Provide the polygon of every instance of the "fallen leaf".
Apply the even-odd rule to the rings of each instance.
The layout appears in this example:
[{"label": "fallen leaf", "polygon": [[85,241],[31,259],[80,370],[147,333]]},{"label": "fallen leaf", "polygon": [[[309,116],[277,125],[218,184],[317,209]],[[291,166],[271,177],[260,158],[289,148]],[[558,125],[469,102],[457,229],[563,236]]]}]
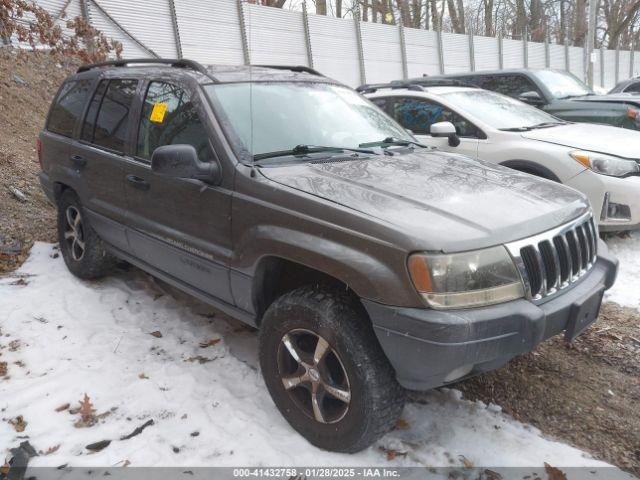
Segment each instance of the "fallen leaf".
[{"label": "fallen leaf", "polygon": [[408,452],[400,452],[392,449],[388,449],[384,447],[379,447],[382,452],[386,454],[387,458],[388,461],[392,461],[398,457],[406,457],[407,453]]},{"label": "fallen leaf", "polygon": [[38,453],[41,455],[49,455],[56,452],[60,448],[60,444],[53,446],[48,448],[47,450],[43,452],[42,450]]},{"label": "fallen leaf", "polygon": [[459,455],[459,457],[463,463],[465,468],[470,469],[474,468],[474,464],[468,459],[463,455]]},{"label": "fallen leaf", "polygon": [[162,338],[163,336],[161,332],[159,331],[155,331],[150,333],[150,335],[154,336],[156,338]]},{"label": "fallen leaf", "polygon": [[6,376],[7,374],[7,362],[0,362],[0,377]]},{"label": "fallen leaf", "polygon": [[503,479],[502,475],[497,472],[494,471],[489,469],[485,469],[483,472],[485,476],[486,480],[501,480]]},{"label": "fallen leaf", "polygon": [[205,342],[201,342],[200,345],[201,348],[206,348],[210,346],[213,346],[219,343],[222,340],[219,338],[214,338],[216,339],[211,339]]},{"label": "fallen leaf", "polygon": [[21,414],[14,419],[9,420],[9,424],[11,424],[14,428],[16,432],[23,432],[27,426],[27,422],[25,422]]},{"label": "fallen leaf", "polygon": [[142,425],[141,426],[134,429],[133,432],[127,435],[120,437],[121,441],[130,439],[133,437],[142,433],[144,429],[150,426],[154,425],[154,420],[150,419]]},{"label": "fallen leaf", "polygon": [[201,364],[207,363],[212,361],[216,358],[212,359],[198,355],[199,356],[190,357],[185,360],[185,362],[189,362],[194,363],[192,362],[197,362]]},{"label": "fallen leaf", "polygon": [[407,430],[411,428],[408,422],[405,420],[401,418],[399,418],[396,423],[395,425],[395,429],[398,430]]},{"label": "fallen leaf", "polygon": [[102,450],[111,444],[111,440],[104,440],[102,441],[96,442],[85,446],[86,449],[95,452],[97,452]]},{"label": "fallen leaf", "polygon": [[65,403],[65,404],[59,406],[54,410],[57,412],[61,412],[66,410],[69,409],[70,405],[69,403]]},{"label": "fallen leaf", "polygon": [[139,376],[140,379],[149,379],[149,377],[144,373],[140,373]]},{"label": "fallen leaf", "polygon": [[82,417],[73,425],[77,428],[89,427],[95,424],[97,420],[95,415],[96,411],[93,407],[89,397],[85,392],[83,400],[80,401],[80,407],[77,412]]},{"label": "fallen leaf", "polygon": [[547,474],[549,480],[567,480],[567,478],[564,472],[557,468],[552,466],[549,464],[545,462],[544,465],[545,470]]}]

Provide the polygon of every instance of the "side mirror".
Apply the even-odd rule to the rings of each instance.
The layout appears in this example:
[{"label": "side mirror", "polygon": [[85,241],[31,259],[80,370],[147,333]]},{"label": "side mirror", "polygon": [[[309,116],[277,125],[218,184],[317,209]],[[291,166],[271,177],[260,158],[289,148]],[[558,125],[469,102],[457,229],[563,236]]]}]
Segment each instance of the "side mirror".
[{"label": "side mirror", "polygon": [[189,179],[196,179],[210,183],[217,183],[220,176],[220,169],[218,163],[214,161],[210,162],[201,162],[194,147],[186,144],[176,144],[163,146],[156,148],[153,153],[151,159],[151,168],[156,174],[169,177]]},{"label": "side mirror", "polygon": [[457,147],[460,143],[460,139],[457,134],[455,127],[451,122],[439,122],[431,125],[430,129],[430,133],[432,137],[448,137],[449,141],[449,146],[453,147]]},{"label": "side mirror", "polygon": [[537,91],[528,91],[519,95],[518,99],[523,102],[533,106],[540,106],[544,104],[544,100]]}]

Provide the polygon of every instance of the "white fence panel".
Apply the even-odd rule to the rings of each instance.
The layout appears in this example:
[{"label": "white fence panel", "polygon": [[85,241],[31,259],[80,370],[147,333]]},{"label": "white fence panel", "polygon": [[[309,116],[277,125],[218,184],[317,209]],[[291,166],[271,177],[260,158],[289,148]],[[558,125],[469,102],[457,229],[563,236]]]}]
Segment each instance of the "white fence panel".
[{"label": "white fence panel", "polygon": [[570,63],[569,68],[570,72],[583,81],[585,77],[584,60],[584,52],[583,48],[579,47],[569,46],[569,55]]},{"label": "white fence panel", "polygon": [[640,52],[635,52],[633,57],[634,61],[633,73],[632,77],[634,77],[640,75]]},{"label": "white fence panel", "polygon": [[[87,7],[90,21],[92,25],[103,33],[106,37],[115,39],[123,44],[123,58],[129,58],[150,57],[151,54],[128,36],[102,11],[92,2],[88,2]],[[113,17],[110,13],[109,15]]]},{"label": "white fence panel", "polygon": [[75,18],[81,16],[80,4],[76,1],[69,2],[66,0],[41,0],[37,2],[39,6],[48,11],[56,21],[55,24],[61,27],[64,35],[74,35],[74,30],[66,27],[66,22],[72,20]]},{"label": "white fence panel", "polygon": [[523,68],[524,66],[523,43],[518,40],[507,39],[503,39],[503,68],[507,69],[510,68]]},{"label": "white fence panel", "polygon": [[565,69],[566,65],[565,58],[565,49],[563,45],[553,44],[549,44],[550,58],[550,68],[557,69]]},{"label": "white fence panel", "polygon": [[615,50],[604,50],[604,72],[603,87],[607,89],[612,89],[616,82],[615,73],[615,57],[616,53]]},{"label": "white fence panel", "polygon": [[274,8],[261,7],[253,4],[243,3],[244,13],[251,63],[258,64],[308,65],[302,13]]},{"label": "white fence panel", "polygon": [[499,55],[499,47],[497,38],[481,36],[473,36],[474,48],[474,61],[476,70],[497,70],[500,68]]},{"label": "white fence panel", "polygon": [[240,24],[238,18],[237,6],[235,2],[224,0],[174,0],[175,4],[183,52],[183,56],[207,64],[227,64],[236,65],[244,63]]},{"label": "white fence panel", "polygon": [[440,72],[438,48],[437,32],[411,28],[405,28],[405,43],[407,58],[407,66],[409,78],[421,76],[425,74],[430,75],[438,75]]},{"label": "white fence panel", "polygon": [[388,82],[394,80],[402,79],[403,75],[402,64],[402,53],[400,44],[399,29],[397,26],[379,24],[375,23],[361,22],[360,27],[361,31],[363,48],[366,77],[368,83],[379,83]]},{"label": "white fence panel", "polygon": [[309,15],[309,27],[311,35],[311,42],[315,68],[326,75],[341,81],[353,87],[358,86],[361,82],[359,70],[359,58],[355,24],[352,20],[335,18],[318,15]]},{"label": "white fence panel", "polygon": [[527,49],[528,67],[533,68],[546,68],[546,55],[545,46],[543,43],[533,42],[527,42]]},{"label": "white fence panel", "polygon": [[443,32],[442,34],[443,53],[444,59],[444,72],[448,74],[462,72],[468,72],[470,69],[470,61],[469,40],[468,35]]},{"label": "white fence panel", "polygon": [[628,79],[630,76],[630,69],[631,55],[630,51],[622,50],[619,53],[619,67],[618,71],[620,80]]}]

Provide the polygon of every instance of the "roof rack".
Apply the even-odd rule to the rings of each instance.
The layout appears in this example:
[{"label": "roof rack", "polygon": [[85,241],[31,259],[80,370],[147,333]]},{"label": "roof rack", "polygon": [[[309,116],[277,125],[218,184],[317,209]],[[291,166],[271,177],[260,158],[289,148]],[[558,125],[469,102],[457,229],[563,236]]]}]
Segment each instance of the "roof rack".
[{"label": "roof rack", "polygon": [[291,66],[283,65],[250,65],[257,67],[268,68],[282,70],[287,70],[299,73],[306,73],[319,76],[325,77],[320,72],[312,68],[306,66],[298,65]]},{"label": "roof rack", "polygon": [[98,68],[111,66],[112,67],[124,67],[130,64],[157,64],[168,65],[172,67],[189,69],[208,75],[208,73],[205,67],[199,63],[188,59],[162,59],[140,58],[138,59],[125,59],[101,62],[92,64],[83,65],[78,68],[77,73],[83,72]]},{"label": "roof rack", "polygon": [[363,93],[372,93],[380,89],[405,89],[417,91],[424,91],[424,87],[445,86],[453,86],[479,88],[477,85],[453,79],[439,79],[426,77],[405,81],[394,81],[384,84],[365,84],[356,88],[356,91]]}]

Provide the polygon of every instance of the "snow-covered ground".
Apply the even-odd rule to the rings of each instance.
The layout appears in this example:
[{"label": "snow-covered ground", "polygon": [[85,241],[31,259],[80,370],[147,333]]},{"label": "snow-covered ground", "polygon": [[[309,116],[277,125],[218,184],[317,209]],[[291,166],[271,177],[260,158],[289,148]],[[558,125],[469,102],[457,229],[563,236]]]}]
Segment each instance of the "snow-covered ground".
[{"label": "snow-covered ground", "polygon": [[[354,456],[319,451],[294,432],[274,407],[257,368],[257,335],[235,321],[215,316],[210,308],[161,284],[134,268],[96,282],[83,282],[70,275],[53,245],[37,243],[23,267],[12,276],[0,279],[0,361],[8,364],[7,377],[0,379],[0,467],[7,452],[26,438],[37,450],[54,452],[34,458],[30,466],[115,466],[122,465],[143,466],[334,465],[431,466],[474,465],[543,467],[544,461],[554,466],[605,466],[573,447],[544,438],[538,430],[509,418],[496,406],[463,400],[457,390],[445,390],[428,394],[426,403],[408,403],[399,428],[388,434],[376,445]],[[86,392],[98,416],[97,424],[83,428],[74,427],[81,415],[55,409],[68,403],[73,412]],[[97,453],[88,452],[85,445],[111,439],[111,444]],[[610,299],[627,299],[635,295],[624,286],[612,294]],[[129,440],[118,440],[151,419],[155,422]],[[21,415],[27,427],[19,434],[9,422]],[[639,262],[618,243],[616,253]],[[637,269],[624,267],[623,276],[637,276]],[[403,453],[389,460],[389,450]]]},{"label": "snow-covered ground", "polygon": [[606,241],[612,253],[617,256],[620,262],[618,278],[614,285],[605,295],[605,300],[612,301],[624,306],[628,306],[634,308],[640,308],[640,232],[637,231],[630,234],[628,238],[613,237]]}]

